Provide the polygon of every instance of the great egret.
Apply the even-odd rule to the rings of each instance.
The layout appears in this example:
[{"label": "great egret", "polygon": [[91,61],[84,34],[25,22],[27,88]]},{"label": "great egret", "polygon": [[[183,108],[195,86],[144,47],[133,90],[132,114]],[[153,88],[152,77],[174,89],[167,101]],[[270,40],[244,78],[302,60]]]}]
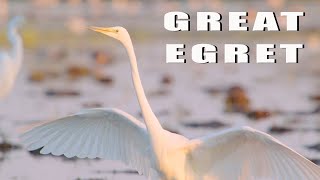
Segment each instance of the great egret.
[{"label": "great egret", "polygon": [[12,88],[22,63],[23,57],[23,44],[22,39],[18,33],[17,30],[18,26],[22,23],[23,19],[23,17],[17,16],[10,21],[8,25],[8,38],[10,42],[12,45],[12,50],[9,52],[0,52],[0,98],[5,96],[9,93]]},{"label": "great egret", "polygon": [[133,82],[144,119],[145,125],[130,115],[118,109],[106,109],[102,108],[85,110],[73,115],[37,127],[23,135],[22,139],[29,150],[41,149],[42,154],[64,155],[68,157],[91,158],[105,158],[113,160],[120,160],[133,167],[146,176],[153,179],[180,180],[231,180],[238,179],[242,180],[263,179],[291,180],[293,179],[316,180],[320,179],[320,171],[319,167],[267,134],[247,127],[236,128],[210,135],[197,139],[190,140],[180,135],[164,130],[151,109],[146,97],[140,80],[136,58],[131,39],[126,29],[121,27],[102,28],[93,26],[91,29],[119,40],[126,48],[130,59]]}]

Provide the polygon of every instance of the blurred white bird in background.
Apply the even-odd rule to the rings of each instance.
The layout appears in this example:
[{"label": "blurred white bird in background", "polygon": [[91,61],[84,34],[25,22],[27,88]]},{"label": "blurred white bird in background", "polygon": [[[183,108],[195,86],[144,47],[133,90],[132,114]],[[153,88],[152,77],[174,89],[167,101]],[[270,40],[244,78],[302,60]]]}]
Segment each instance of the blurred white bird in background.
[{"label": "blurred white bird in background", "polygon": [[18,73],[21,67],[22,62],[23,58],[23,44],[22,39],[17,30],[24,20],[24,18],[20,16],[16,16],[18,17],[15,17],[9,22],[8,27],[8,39],[12,45],[12,49],[8,52],[0,52],[0,98],[1,98],[7,95],[11,90],[13,86],[16,79]]},{"label": "blurred white bird in background", "polygon": [[148,177],[154,179],[177,180],[246,180],[261,179],[284,180],[320,180],[320,171],[319,167],[267,134],[247,127],[232,129],[210,135],[197,139],[190,140],[180,135],[164,130],[152,110],[147,100],[140,80],[136,58],[131,39],[126,29],[120,27],[102,28],[92,26],[92,30],[99,32],[114,38],[123,43],[129,55],[131,66],[133,82],[144,119],[144,124],[130,115],[118,109],[89,109],[67,117],[37,127],[23,135],[22,139],[26,145],[28,150],[35,150],[41,148],[41,154],[65,155],[66,157],[93,158],[104,158],[114,160],[119,160],[129,165]]}]

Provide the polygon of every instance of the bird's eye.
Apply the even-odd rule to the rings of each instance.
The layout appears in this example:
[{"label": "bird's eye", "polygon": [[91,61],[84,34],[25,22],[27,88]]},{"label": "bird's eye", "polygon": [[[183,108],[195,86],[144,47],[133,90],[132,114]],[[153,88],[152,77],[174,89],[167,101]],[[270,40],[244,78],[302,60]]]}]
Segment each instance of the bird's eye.
[{"label": "bird's eye", "polygon": [[116,30],[117,34],[119,31],[117,28]]}]

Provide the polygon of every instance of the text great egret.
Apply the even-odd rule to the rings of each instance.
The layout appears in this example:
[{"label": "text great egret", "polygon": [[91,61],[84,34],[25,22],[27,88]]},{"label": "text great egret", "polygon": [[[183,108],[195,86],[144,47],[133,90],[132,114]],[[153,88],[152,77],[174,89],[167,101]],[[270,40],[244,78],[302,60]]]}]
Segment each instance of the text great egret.
[{"label": "text great egret", "polygon": [[23,19],[23,17],[17,16],[10,21],[8,25],[8,38],[10,42],[12,45],[12,50],[9,52],[0,52],[0,98],[1,98],[7,95],[11,90],[14,84],[16,78],[21,66],[23,58],[23,45],[22,40],[20,36],[17,31],[17,27],[22,23]]},{"label": "text great egret", "polygon": [[319,167],[273,138],[269,135],[247,127],[232,129],[197,139],[190,140],[180,135],[164,130],[151,109],[146,97],[140,80],[136,58],[131,39],[126,29],[119,27],[104,28],[92,27],[91,29],[119,40],[126,48],[130,58],[133,82],[144,119],[145,125],[130,115],[118,109],[89,109],[35,128],[21,136],[29,151],[43,147],[40,152],[44,154],[63,155],[67,157],[92,158],[96,157],[122,161],[137,169],[141,173],[150,178],[154,179],[177,180],[246,180],[261,179],[284,180],[316,180],[320,179],[320,171]]}]

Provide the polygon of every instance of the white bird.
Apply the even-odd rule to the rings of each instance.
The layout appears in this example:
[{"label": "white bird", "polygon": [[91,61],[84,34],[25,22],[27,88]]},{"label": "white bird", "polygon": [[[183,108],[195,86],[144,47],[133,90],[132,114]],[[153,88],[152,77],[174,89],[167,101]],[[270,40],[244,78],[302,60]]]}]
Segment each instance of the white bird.
[{"label": "white bird", "polygon": [[91,29],[114,38],[122,42],[126,49],[130,59],[133,82],[144,119],[144,124],[130,115],[118,109],[88,109],[81,112],[37,127],[23,135],[22,139],[26,145],[28,150],[35,150],[41,148],[40,154],[64,155],[68,157],[91,158],[103,158],[121,161],[136,169],[147,177],[154,179],[171,180],[248,180],[261,179],[284,180],[320,180],[320,171],[319,167],[267,134],[247,127],[232,129],[200,138],[190,140],[180,135],[164,130],[152,110],[147,100],[140,80],[136,58],[131,39],[126,29],[121,27],[102,28],[93,26]]},{"label": "white bird", "polygon": [[18,17],[15,17],[9,22],[8,27],[8,38],[11,44],[12,44],[12,48],[10,52],[0,52],[0,98],[1,98],[7,95],[11,90],[13,86],[16,79],[18,73],[21,67],[22,62],[23,58],[23,44],[22,39],[18,33],[17,29],[19,25],[21,25],[24,19],[20,16],[16,16]]}]

